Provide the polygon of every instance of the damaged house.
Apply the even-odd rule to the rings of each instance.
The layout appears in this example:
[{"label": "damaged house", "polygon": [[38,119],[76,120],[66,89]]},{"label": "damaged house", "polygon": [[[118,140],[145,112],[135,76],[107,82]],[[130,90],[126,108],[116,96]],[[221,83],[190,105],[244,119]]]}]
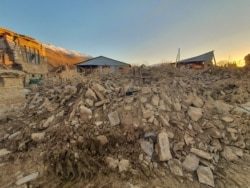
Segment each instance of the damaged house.
[{"label": "damaged house", "polygon": [[98,57],[87,60],[76,64],[77,68],[77,71],[84,74],[97,73],[103,74],[116,72],[118,71],[126,73],[131,65],[126,63],[109,58],[102,56],[98,56]]},{"label": "damaged house", "polygon": [[177,62],[177,66],[179,67],[183,66],[196,69],[202,69],[206,67],[210,66],[214,64],[216,64],[214,53],[214,51],[210,51],[210,52],[205,53],[197,56],[182,60]]},{"label": "damaged house", "polygon": [[30,78],[36,78],[45,77],[48,72],[47,63],[45,56],[45,49],[41,43],[30,37],[23,35],[18,34],[9,30],[0,27],[0,65],[6,69],[10,69],[10,68],[22,71],[26,74],[25,79],[25,83],[28,83]]}]

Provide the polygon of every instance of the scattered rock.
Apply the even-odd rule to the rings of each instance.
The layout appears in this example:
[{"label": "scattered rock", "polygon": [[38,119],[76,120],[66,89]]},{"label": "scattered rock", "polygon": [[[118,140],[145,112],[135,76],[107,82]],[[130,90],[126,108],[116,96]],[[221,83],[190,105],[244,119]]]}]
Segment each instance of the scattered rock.
[{"label": "scattered rock", "polygon": [[151,143],[147,141],[142,140],[141,142],[140,140],[140,144],[141,148],[148,156],[152,156],[154,151],[154,148],[153,143]]},{"label": "scattered rock", "polygon": [[202,109],[200,108],[192,107],[190,106],[188,110],[188,114],[193,121],[198,121],[202,116]]},{"label": "scattered rock", "polygon": [[171,155],[169,142],[167,133],[166,132],[162,132],[158,134],[157,143],[158,149],[158,153],[160,161],[166,161],[172,159],[172,155]]},{"label": "scattered rock", "polygon": [[118,114],[118,112],[116,111],[113,112],[108,114],[108,116],[111,126],[115,126],[120,124],[120,120]]},{"label": "scattered rock", "polygon": [[108,140],[106,136],[104,135],[99,135],[98,137],[97,135],[97,140],[99,140],[101,144],[102,145],[106,145],[108,142]]},{"label": "scattered rock", "polygon": [[106,160],[106,162],[109,168],[114,169],[116,169],[117,168],[119,163],[118,159],[115,159],[111,157],[107,157]]},{"label": "scattered rock", "polygon": [[18,186],[31,181],[35,179],[39,176],[39,172],[35,172],[22,178],[16,181],[16,185],[18,185]]},{"label": "scattered rock", "polygon": [[10,153],[12,152],[10,151],[8,151],[8,150],[4,148],[5,149],[0,149],[0,157],[1,157]]},{"label": "scattered rock", "polygon": [[210,160],[214,157],[212,155],[202,150],[197,149],[195,148],[191,148],[190,152],[191,152],[196,155],[202,158],[209,160]]},{"label": "scattered rock", "polygon": [[130,165],[129,160],[123,159],[121,160],[120,160],[119,164],[118,168],[119,166],[119,172],[123,172],[128,170],[129,168],[129,163]]},{"label": "scattered rock", "polygon": [[182,165],[180,161],[176,159],[171,159],[168,161],[168,165],[169,167],[171,172],[176,175],[181,176],[183,176]]},{"label": "scattered rock", "polygon": [[214,183],[214,179],[213,174],[210,168],[208,167],[203,166],[199,166],[197,170],[197,174],[198,176],[199,182],[213,187],[215,186]]},{"label": "scattered rock", "polygon": [[195,155],[191,153],[187,155],[183,163],[183,168],[188,171],[192,172],[194,171],[198,168],[199,164],[199,157],[198,157]]},{"label": "scattered rock", "polygon": [[229,123],[233,122],[234,120],[232,117],[228,116],[224,116],[221,118],[224,122]]},{"label": "scattered rock", "polygon": [[31,135],[31,139],[36,142],[42,141],[45,137],[45,132],[40,132],[42,133],[32,133]]}]

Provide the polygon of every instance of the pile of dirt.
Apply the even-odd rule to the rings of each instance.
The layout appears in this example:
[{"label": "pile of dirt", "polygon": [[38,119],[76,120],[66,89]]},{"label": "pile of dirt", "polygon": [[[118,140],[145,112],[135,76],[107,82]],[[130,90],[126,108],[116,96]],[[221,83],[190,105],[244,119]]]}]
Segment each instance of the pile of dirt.
[{"label": "pile of dirt", "polygon": [[86,78],[53,87],[40,88],[39,92],[29,94],[26,106],[21,110],[14,109],[1,119],[0,140],[0,162],[1,174],[0,179],[3,187],[11,187],[26,185],[34,187],[156,187],[198,187],[202,186],[223,187],[247,187],[250,183],[248,176],[250,155],[250,98],[249,71],[214,68],[203,70],[176,69],[169,66],[158,68],[143,68],[145,72],[150,72],[151,78],[142,84],[131,75],[112,74],[95,78]]}]

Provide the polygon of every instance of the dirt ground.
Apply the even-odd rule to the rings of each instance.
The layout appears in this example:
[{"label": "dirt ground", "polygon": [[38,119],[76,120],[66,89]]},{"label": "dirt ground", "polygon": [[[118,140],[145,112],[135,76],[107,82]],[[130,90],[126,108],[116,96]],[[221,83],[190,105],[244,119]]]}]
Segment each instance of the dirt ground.
[{"label": "dirt ground", "polygon": [[[11,108],[0,116],[0,187],[94,187],[107,188],[111,187],[138,188],[156,187],[160,188],[185,187],[250,187],[250,85],[249,81],[250,71],[246,69],[212,68],[201,70],[181,69],[167,66],[148,68],[141,68],[142,74],[138,77],[132,74],[113,74],[75,79],[60,85],[50,85],[43,83],[27,95],[27,103],[21,108]],[[187,162],[190,156],[193,160]],[[160,138],[166,133],[167,137]]]}]

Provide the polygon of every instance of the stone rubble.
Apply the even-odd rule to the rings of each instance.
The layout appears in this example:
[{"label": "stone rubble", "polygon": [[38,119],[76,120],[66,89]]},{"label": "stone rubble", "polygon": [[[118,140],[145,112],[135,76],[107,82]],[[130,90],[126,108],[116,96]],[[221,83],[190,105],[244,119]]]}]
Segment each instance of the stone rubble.
[{"label": "stone rubble", "polygon": [[[17,119],[10,115],[0,132],[0,149],[0,163],[8,161],[8,157],[13,157],[17,154],[24,158],[28,156],[28,152],[36,151],[40,154],[34,156],[45,166],[46,171],[40,174],[41,178],[43,173],[50,173],[53,177],[70,182],[69,177],[77,179],[79,176],[89,180],[100,173],[108,174],[108,169],[123,174],[129,173],[136,174],[141,173],[148,178],[150,171],[163,168],[169,168],[170,172],[178,176],[194,179],[201,183],[215,187],[214,175],[221,161],[229,162],[243,158],[250,148],[250,115],[248,111],[250,95],[250,90],[247,77],[243,77],[240,83],[236,81],[240,73],[230,73],[216,68],[211,71],[196,73],[191,71],[184,74],[179,70],[171,68],[161,75],[156,74],[151,81],[150,85],[145,84],[141,87],[133,83],[133,78],[119,75],[104,76],[98,79],[89,78],[75,83],[64,84],[50,88],[46,88],[39,93],[31,93],[27,98],[27,104]],[[16,181],[17,186],[36,178],[39,174],[32,175]],[[126,88],[125,94],[120,92]],[[233,88],[232,83],[238,86]],[[238,98],[233,97],[236,93]],[[132,94],[127,96],[126,92]]]}]

